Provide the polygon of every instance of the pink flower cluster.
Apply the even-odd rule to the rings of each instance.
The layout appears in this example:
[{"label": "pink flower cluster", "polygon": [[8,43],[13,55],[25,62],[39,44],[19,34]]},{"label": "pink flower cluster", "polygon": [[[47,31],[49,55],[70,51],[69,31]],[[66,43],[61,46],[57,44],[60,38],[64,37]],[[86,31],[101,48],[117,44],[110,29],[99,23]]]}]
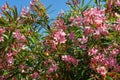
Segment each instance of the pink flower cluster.
[{"label": "pink flower cluster", "polygon": [[98,54],[98,49],[97,49],[93,47],[92,49],[88,50],[88,55],[90,56],[94,56]]},{"label": "pink flower cluster", "polygon": [[22,8],[21,16],[24,17],[29,17],[30,15],[30,10],[31,9],[27,8],[28,9]]},{"label": "pink flower cluster", "polygon": [[47,70],[47,74],[48,72],[49,74],[55,72],[58,68],[56,64],[52,64],[52,66]]},{"label": "pink flower cluster", "polygon": [[5,3],[1,8],[2,11],[5,11],[8,7],[7,3],[6,5]]},{"label": "pink flower cluster", "polygon": [[115,3],[115,5],[120,6],[120,0],[117,0]]},{"label": "pink flower cluster", "polygon": [[70,17],[69,22],[70,20],[71,24],[70,26],[76,25],[81,26],[82,24],[83,18],[80,16],[76,16],[78,17],[73,18],[75,17]]},{"label": "pink flower cluster", "polygon": [[43,63],[44,66],[47,67],[48,67],[47,72],[47,74],[53,73],[53,72],[57,71],[58,67],[57,65],[53,60],[49,59],[47,61],[46,59]]},{"label": "pink flower cluster", "polygon": [[21,70],[20,69],[21,73],[26,73],[26,68],[27,68],[24,64],[20,64],[19,66]]},{"label": "pink flower cluster", "polygon": [[84,44],[88,42],[88,37],[87,37],[83,35],[82,38],[77,39],[82,43],[80,44]]},{"label": "pink flower cluster", "polygon": [[75,38],[75,34],[73,33],[69,33],[68,35],[70,39],[74,40]]},{"label": "pink flower cluster", "polygon": [[30,2],[30,7],[31,7],[37,2],[39,1],[37,0],[33,0],[31,1]]},{"label": "pink flower cluster", "polygon": [[[98,70],[96,71],[102,75],[104,75],[108,73],[106,72],[110,69],[112,70],[110,71],[115,71],[119,72],[120,71],[120,67],[118,63],[117,64],[117,59],[116,58],[119,52],[120,52],[119,49],[117,49],[113,47],[109,47],[105,49],[104,49],[102,53],[99,49],[93,48],[92,49],[88,51],[88,55],[91,56],[92,56],[91,59],[91,64],[90,62],[91,68],[94,70]],[[104,67],[99,67],[100,65],[102,66],[106,66]]]},{"label": "pink flower cluster", "polygon": [[[109,20],[107,20],[105,9],[101,9],[98,7],[94,8],[92,8],[88,9],[83,12],[83,16],[77,16],[71,17],[68,19],[70,23],[70,26],[69,23],[66,27],[64,20],[58,19],[55,23],[54,27],[51,29],[53,29],[52,38],[50,37],[48,41],[49,42],[53,44],[51,46],[53,50],[54,48],[57,54],[57,52],[59,53],[64,52],[64,49],[66,53],[68,49],[74,46],[74,47],[78,48],[74,50],[76,50],[76,54],[74,51],[75,56],[77,55],[78,57],[77,50],[78,49],[80,49],[83,54],[84,57],[85,57],[84,55],[87,54],[89,59],[90,59],[89,64],[88,64],[92,70],[96,71],[96,73],[98,73],[103,76],[108,75],[109,72],[120,72],[120,66],[117,60],[117,56],[119,55],[120,51],[120,49],[116,39],[114,40],[113,38],[111,41],[111,37],[114,37],[116,34],[112,33],[114,30],[120,32],[120,20],[118,19],[116,19],[117,23],[115,26],[107,24],[109,23]],[[61,56],[61,60],[66,63],[69,64],[77,65],[79,61],[75,58],[77,57],[72,56],[67,53],[67,54]],[[108,44],[104,44],[105,41],[103,41],[104,39],[112,42]],[[49,69],[49,72],[53,72],[54,68],[53,67]],[[69,43],[71,44],[66,44],[64,45],[58,43],[66,43],[66,41]],[[76,30],[81,31],[80,34],[76,32]],[[53,53],[51,49],[50,53]],[[58,31],[53,31],[56,30]],[[119,35],[119,33],[117,34],[118,35]],[[72,53],[72,48],[71,51]],[[64,48],[65,46],[65,50]],[[79,54],[79,51],[78,52]],[[87,63],[87,60],[86,61]]]},{"label": "pink flower cluster", "polygon": [[94,8],[88,9],[84,12],[83,23],[85,26],[88,26],[86,27],[85,27],[84,31],[85,35],[94,35],[92,36],[96,39],[98,39],[102,36],[104,36],[108,34],[108,27],[105,21],[106,21],[105,12],[104,8],[103,10],[99,10],[101,9],[97,7],[98,8]]},{"label": "pink flower cluster", "polygon": [[65,62],[70,64],[71,62],[73,65],[77,65],[78,64],[78,60],[72,56],[68,55],[62,55],[62,60],[65,61]]},{"label": "pink flower cluster", "polygon": [[116,23],[117,21],[117,25],[112,25],[112,29],[120,33],[120,19],[117,19]]},{"label": "pink flower cluster", "polygon": [[38,78],[39,75],[38,72],[33,72],[35,73],[31,74],[31,77],[34,79]]},{"label": "pink flower cluster", "polygon": [[104,66],[100,66],[98,67],[97,68],[97,72],[101,74],[103,76],[105,76],[107,72],[106,68]]},{"label": "pink flower cluster", "polygon": [[92,27],[88,26],[86,27],[85,27],[83,31],[84,31],[84,35],[89,36],[87,35],[91,35],[94,31]]},{"label": "pink flower cluster", "polygon": [[25,42],[24,41],[26,40],[25,36],[21,34],[19,30],[15,30],[17,31],[13,32],[13,37],[19,41]]},{"label": "pink flower cluster", "polygon": [[64,20],[60,19],[58,21],[57,19],[55,23],[59,30],[60,29],[66,30],[67,28],[66,24],[65,26],[64,24]]},{"label": "pink flower cluster", "polygon": [[53,50],[57,49],[57,45],[60,43],[61,44],[66,42],[66,36],[65,38],[66,34],[62,29],[58,29],[57,31],[53,31],[52,36],[50,36],[48,37],[53,39],[49,40],[51,39],[48,40],[47,38],[45,44],[48,45],[52,46],[52,49],[55,49]]},{"label": "pink flower cluster", "polygon": [[66,41],[65,35],[66,36],[65,32],[61,29],[58,30],[58,31],[53,34],[53,38],[54,38],[56,44],[61,43],[65,43]]},{"label": "pink flower cluster", "polygon": [[[27,29],[29,30],[29,32],[28,32],[22,28],[16,27],[14,29],[10,26],[4,28],[0,28],[0,44],[1,42],[0,51],[1,55],[0,56],[0,72],[5,72],[1,74],[4,76],[1,76],[0,75],[0,80],[5,80],[4,75],[8,75],[8,77],[11,76],[14,69],[18,68],[19,73],[16,73],[13,77],[17,78],[16,75],[18,75],[22,78],[25,73],[29,79],[38,79],[47,78],[50,80],[57,80],[62,79],[64,80],[69,79],[74,77],[76,79],[77,76],[83,77],[85,75],[79,75],[79,74],[83,73],[89,75],[92,73],[95,78],[105,78],[114,72],[116,73],[120,73],[120,62],[119,58],[120,54],[120,48],[119,43],[120,37],[120,22],[119,15],[107,13],[107,10],[103,9],[99,7],[91,8],[89,8],[82,12],[79,12],[79,10],[75,11],[71,11],[70,15],[64,15],[65,13],[59,15],[57,19],[50,28],[48,32],[49,32],[47,36],[45,36],[43,40],[42,38],[44,37],[37,39],[39,33],[30,31],[31,27],[30,25],[35,23],[39,21],[39,17],[45,20],[45,22],[47,21],[45,16],[39,16],[41,15],[41,10],[39,15],[39,9],[35,6],[42,6],[42,10],[44,8],[43,5],[38,3],[38,0],[32,0],[30,3],[30,8],[32,9],[27,9],[23,8],[21,14],[18,18],[17,24],[20,25],[18,24],[26,25],[25,23],[21,23],[21,21],[31,21],[35,21],[34,23],[26,24],[28,25]],[[112,2],[112,0],[108,0],[108,4],[109,2],[108,8],[112,8],[113,4],[116,4],[115,8],[120,6],[120,1],[116,0],[116,2]],[[28,33],[31,33],[28,35],[33,36],[34,43],[31,42],[32,37],[29,42],[27,38]],[[2,11],[6,11],[8,7],[7,3],[2,7]],[[0,18],[5,20],[9,22],[6,18],[0,16]],[[34,14],[34,10],[36,14],[32,18],[30,14]],[[85,73],[81,69],[85,69]],[[6,35],[11,35],[12,32],[12,36],[8,36]],[[69,71],[71,74],[67,74]],[[66,78],[66,75],[70,75],[68,76]],[[3,40],[7,40],[6,42]],[[67,67],[64,69],[62,68]],[[113,17],[113,19],[110,18]]]},{"label": "pink flower cluster", "polygon": [[8,52],[6,55],[7,66],[8,68],[12,68],[12,66],[14,63],[14,53],[12,52]]},{"label": "pink flower cluster", "polygon": [[4,41],[3,33],[4,34],[5,33],[5,29],[4,28],[0,28],[0,42]]},{"label": "pink flower cluster", "polygon": [[103,9],[104,10],[100,10],[100,8],[96,7],[98,8],[94,8],[88,9],[85,11],[84,10],[83,16],[84,14],[83,23],[85,25],[89,25],[93,24],[97,26],[97,27],[103,24],[104,23],[106,18],[105,17],[105,10]]}]

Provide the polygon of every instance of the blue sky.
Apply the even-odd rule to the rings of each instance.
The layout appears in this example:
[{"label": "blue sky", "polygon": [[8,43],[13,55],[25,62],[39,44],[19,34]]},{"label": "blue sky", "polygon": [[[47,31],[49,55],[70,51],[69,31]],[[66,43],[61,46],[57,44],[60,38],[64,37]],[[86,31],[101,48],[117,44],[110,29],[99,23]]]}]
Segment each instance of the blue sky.
[{"label": "blue sky", "polygon": [[[65,12],[68,8],[68,7],[65,3],[68,1],[66,0],[39,0],[47,7],[50,5],[52,5],[50,9],[49,8],[48,12],[51,18],[55,18],[59,12],[62,12],[60,11],[65,10]],[[16,5],[19,9],[20,11],[22,7],[26,7],[29,6],[29,2],[32,0],[0,0],[0,6],[1,6],[7,2],[8,2],[9,5],[12,6]]]},{"label": "blue sky", "polygon": [[47,7],[50,5],[52,5],[50,9],[49,8],[48,12],[52,18],[53,17],[55,16],[63,10],[65,11],[68,10],[69,7],[65,4],[68,0],[41,0],[42,3],[45,4],[46,8]]}]

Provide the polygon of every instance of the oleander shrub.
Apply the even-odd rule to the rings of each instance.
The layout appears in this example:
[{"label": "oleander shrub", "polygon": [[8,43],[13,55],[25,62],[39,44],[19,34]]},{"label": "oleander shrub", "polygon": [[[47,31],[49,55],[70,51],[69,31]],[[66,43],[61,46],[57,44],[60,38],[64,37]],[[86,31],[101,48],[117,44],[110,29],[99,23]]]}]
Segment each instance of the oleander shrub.
[{"label": "oleander shrub", "polygon": [[118,0],[90,0],[90,2],[86,3],[87,0],[72,0],[67,2],[67,5],[71,8],[65,12],[61,12],[54,21],[50,22],[51,21],[47,14],[47,10],[42,3],[37,0],[32,0],[28,9],[27,8],[23,8],[21,13],[18,12],[16,7],[12,8],[7,3],[0,8],[2,13],[0,17],[0,80],[116,80],[120,79],[120,13],[119,15],[120,1]]}]

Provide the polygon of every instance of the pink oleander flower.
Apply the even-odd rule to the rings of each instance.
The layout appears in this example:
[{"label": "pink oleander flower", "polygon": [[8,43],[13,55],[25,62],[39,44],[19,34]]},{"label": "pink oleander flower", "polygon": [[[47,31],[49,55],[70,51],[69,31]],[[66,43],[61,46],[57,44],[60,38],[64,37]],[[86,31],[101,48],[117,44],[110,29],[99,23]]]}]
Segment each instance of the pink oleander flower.
[{"label": "pink oleander flower", "polygon": [[75,39],[74,41],[74,45],[77,46],[79,46],[79,42],[78,39]]},{"label": "pink oleander flower", "polygon": [[9,5],[5,4],[1,7],[2,11],[4,11],[9,7],[7,6]]},{"label": "pink oleander flower", "polygon": [[101,63],[102,64],[105,59],[105,55],[101,53],[97,53],[99,54],[93,56],[91,59],[91,60],[94,64],[99,63]]},{"label": "pink oleander flower", "polygon": [[85,10],[83,14],[84,16],[83,21],[84,25],[88,25],[95,24],[96,26],[96,27],[102,24],[105,20],[105,10],[103,9],[102,11],[101,9],[97,7],[98,8],[94,8],[88,9],[86,11]]},{"label": "pink oleander flower", "polygon": [[109,55],[113,56],[117,56],[118,53],[119,55],[119,50],[117,49],[112,49],[114,50],[110,51],[111,54]]},{"label": "pink oleander flower", "polygon": [[93,33],[94,30],[90,27],[85,27],[84,30],[84,34],[87,36]]},{"label": "pink oleander flower", "polygon": [[120,32],[120,19],[117,19],[118,25],[113,27],[116,31]]},{"label": "pink oleander flower", "polygon": [[38,72],[34,72],[34,73],[30,75],[33,79],[39,78],[37,77],[39,76]]},{"label": "pink oleander flower", "polygon": [[5,76],[3,75],[1,76],[0,74],[0,80],[5,80]]},{"label": "pink oleander flower", "polygon": [[98,73],[99,73],[103,76],[105,76],[107,73],[107,71],[105,67],[103,66],[98,66],[100,67],[96,67],[98,68],[96,69]]},{"label": "pink oleander flower", "polygon": [[120,23],[120,19],[117,19],[118,24],[120,24],[119,21]]},{"label": "pink oleander flower", "polygon": [[0,65],[0,69],[3,70],[4,70],[5,66],[6,68],[7,63],[4,61],[5,62],[0,62],[1,64]]},{"label": "pink oleander flower", "polygon": [[14,60],[13,53],[9,52],[6,54],[7,67],[10,69],[11,69],[14,62]]},{"label": "pink oleander flower", "polygon": [[116,26],[115,25],[115,30],[119,32],[120,32],[120,25]]},{"label": "pink oleander flower", "polygon": [[26,71],[26,66],[22,64],[19,65],[19,66],[21,70],[21,73],[25,73]]},{"label": "pink oleander flower", "polygon": [[81,26],[82,24],[83,17],[82,19],[82,17],[78,17],[78,15],[75,19],[74,23],[76,23],[76,25]]},{"label": "pink oleander flower", "polygon": [[109,57],[105,59],[106,64],[110,67],[108,68],[112,68],[116,66],[117,64],[117,60],[116,59],[112,57]]},{"label": "pink oleander flower", "polygon": [[60,17],[64,16],[65,11],[64,13],[63,9],[58,15],[58,17]]},{"label": "pink oleander flower", "polygon": [[81,44],[83,45],[78,46],[84,50],[86,50],[87,46],[85,44]]},{"label": "pink oleander flower", "polygon": [[106,35],[108,34],[108,28],[104,23],[102,26],[101,24],[98,28],[97,26],[97,30],[101,33],[100,34],[105,36]]},{"label": "pink oleander flower", "polygon": [[31,7],[37,2],[39,1],[37,0],[33,0],[31,1],[30,2],[30,7]]},{"label": "pink oleander flower", "polygon": [[16,51],[15,53],[14,51],[14,55],[15,55],[23,49],[21,48],[25,46],[24,45],[23,43],[20,43],[16,44],[11,44],[11,47],[15,49]]},{"label": "pink oleander flower", "polygon": [[94,37],[97,41],[99,39],[101,35],[100,36],[100,31],[99,30],[95,30],[95,32],[93,34],[93,39]]},{"label": "pink oleander flower", "polygon": [[96,18],[98,19],[94,20],[95,24],[100,25],[103,23],[103,20],[99,18]]},{"label": "pink oleander flower", "polygon": [[57,45],[59,43],[53,40],[51,41],[52,43],[52,49],[57,49]]},{"label": "pink oleander flower", "polygon": [[69,21],[73,23],[75,19],[74,17],[70,17]]},{"label": "pink oleander flower", "polygon": [[30,16],[29,12],[30,14],[30,9],[28,7],[27,9],[23,8],[22,9],[21,16],[25,17],[29,17]]},{"label": "pink oleander flower", "polygon": [[57,70],[58,68],[56,64],[52,64],[52,68],[51,66],[47,71],[47,73],[51,73]]},{"label": "pink oleander flower", "polygon": [[108,2],[107,6],[109,11],[111,12],[112,10],[112,6],[113,2],[112,1],[114,0],[108,0]]},{"label": "pink oleander flower", "polygon": [[60,19],[58,20],[56,20],[56,25],[58,26],[62,26],[64,24],[64,20]]},{"label": "pink oleander flower", "polygon": [[85,37],[83,34],[82,38],[81,38],[78,40],[82,43],[81,44],[87,43],[88,39],[88,37]]},{"label": "pink oleander flower", "polygon": [[44,61],[43,60],[43,65],[46,66],[50,65],[48,64],[53,64],[53,60],[49,59]]},{"label": "pink oleander flower", "polygon": [[59,30],[53,34],[53,36],[54,40],[58,43],[65,43],[66,41],[65,35],[66,35],[64,31],[61,29]]},{"label": "pink oleander flower", "polygon": [[26,40],[25,36],[21,34],[19,30],[15,30],[17,31],[13,32],[13,37],[20,41],[25,41]]},{"label": "pink oleander flower", "polygon": [[0,34],[1,34],[5,33],[5,29],[4,28],[0,28]]},{"label": "pink oleander flower", "polygon": [[62,58],[62,60],[68,63],[72,63],[73,65],[77,65],[78,64],[78,60],[73,57],[74,56],[67,55],[63,55]]},{"label": "pink oleander flower", "polygon": [[69,33],[69,35],[68,35],[70,39],[73,39],[71,40],[75,39],[75,34],[73,33]]},{"label": "pink oleander flower", "polygon": [[75,25],[80,26],[82,25],[82,20],[84,19],[80,16],[76,16],[78,17],[70,17],[69,21],[71,22],[71,26]]},{"label": "pink oleander flower", "polygon": [[115,5],[120,6],[120,0],[117,0],[115,3]]},{"label": "pink oleander flower", "polygon": [[5,29],[4,28],[0,28],[0,42],[4,41],[4,36],[3,38],[2,34],[5,33]]},{"label": "pink oleander flower", "polygon": [[114,71],[120,72],[120,65],[118,63],[116,66],[115,64],[115,68],[116,70]]},{"label": "pink oleander flower", "polygon": [[0,42],[3,42],[4,41],[4,37],[2,36],[0,36]]},{"label": "pink oleander flower", "polygon": [[59,29],[66,30],[67,28],[66,24],[65,26],[64,24],[64,20],[60,19],[59,20],[55,20],[57,21],[55,22],[58,28]]},{"label": "pink oleander flower", "polygon": [[98,53],[98,49],[97,49],[93,47],[93,48],[88,51],[88,55],[91,56],[96,55]]}]

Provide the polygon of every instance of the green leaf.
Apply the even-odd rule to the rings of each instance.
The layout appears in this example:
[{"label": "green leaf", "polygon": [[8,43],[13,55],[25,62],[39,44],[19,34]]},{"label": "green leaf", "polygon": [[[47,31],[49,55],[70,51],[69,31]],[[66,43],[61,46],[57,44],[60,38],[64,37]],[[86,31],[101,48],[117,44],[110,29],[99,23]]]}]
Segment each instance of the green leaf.
[{"label": "green leaf", "polygon": [[82,0],[82,6],[84,6],[84,0]]},{"label": "green leaf", "polygon": [[95,3],[98,4],[97,0],[94,0]]},{"label": "green leaf", "polygon": [[31,37],[29,37],[30,41],[33,43],[35,43],[34,39]]},{"label": "green leaf", "polygon": [[112,80],[114,79],[108,76],[107,79],[108,80]]},{"label": "green leaf", "polygon": [[94,80],[94,78],[90,78],[87,80]]},{"label": "green leaf", "polygon": [[7,25],[7,22],[2,18],[0,18],[0,25],[3,26]]},{"label": "green leaf", "polygon": [[7,19],[9,19],[11,21],[13,19],[11,15],[10,16],[10,12],[6,11],[4,12],[3,13]]},{"label": "green leaf", "polygon": [[7,39],[9,39],[9,37],[5,34],[1,34]]},{"label": "green leaf", "polygon": [[5,75],[9,73],[5,70],[3,75]]}]

